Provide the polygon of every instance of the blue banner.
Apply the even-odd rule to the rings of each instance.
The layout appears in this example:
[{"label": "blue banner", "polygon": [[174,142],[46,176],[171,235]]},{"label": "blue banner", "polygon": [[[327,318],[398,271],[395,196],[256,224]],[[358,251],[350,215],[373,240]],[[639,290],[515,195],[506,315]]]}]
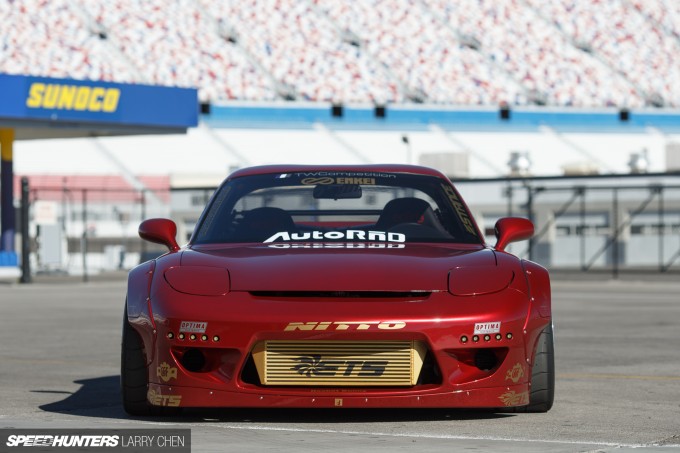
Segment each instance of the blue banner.
[{"label": "blue banner", "polygon": [[199,103],[196,89],[115,83],[0,74],[0,120],[53,122],[101,124],[109,124],[123,126],[145,126],[166,128],[185,128],[197,126]]}]

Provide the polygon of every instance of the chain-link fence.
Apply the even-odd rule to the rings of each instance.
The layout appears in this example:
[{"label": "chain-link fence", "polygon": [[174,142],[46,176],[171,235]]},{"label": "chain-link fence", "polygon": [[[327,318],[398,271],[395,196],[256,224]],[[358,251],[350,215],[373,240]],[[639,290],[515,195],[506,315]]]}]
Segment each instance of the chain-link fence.
[{"label": "chain-link fence", "polygon": [[[616,275],[621,271],[635,269],[664,273],[680,271],[680,175],[645,175],[640,177],[538,178],[523,178],[456,181],[456,185],[463,195],[490,243],[495,243],[493,227],[497,219],[506,216],[528,217],[536,224],[536,234],[531,240],[510,245],[511,252],[540,263],[551,269],[606,270]],[[161,246],[142,241],[136,233],[142,219],[156,217],[170,217],[178,224],[178,243],[183,244],[188,241],[203,208],[214,191],[213,187],[162,190],[98,189],[35,186],[30,188],[29,226],[28,231],[31,269],[33,273],[89,275],[114,270],[126,270],[165,251]]]}]

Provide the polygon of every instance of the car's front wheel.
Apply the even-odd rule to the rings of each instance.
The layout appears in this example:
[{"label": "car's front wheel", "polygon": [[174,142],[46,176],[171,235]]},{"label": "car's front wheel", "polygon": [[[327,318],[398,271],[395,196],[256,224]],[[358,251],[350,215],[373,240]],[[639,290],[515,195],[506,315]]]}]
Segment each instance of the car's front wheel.
[{"label": "car's front wheel", "polygon": [[141,337],[128,322],[127,313],[125,313],[123,319],[122,339],[121,350],[121,377],[120,384],[124,410],[131,415],[150,415],[152,406],[147,402],[148,380],[143,344]]},{"label": "car's front wheel", "polygon": [[539,337],[537,347],[534,363],[532,367],[531,384],[529,398],[529,405],[516,408],[518,412],[524,412],[541,413],[549,411],[553,405],[554,399],[555,377],[554,350],[553,330],[551,322],[542,332]]}]

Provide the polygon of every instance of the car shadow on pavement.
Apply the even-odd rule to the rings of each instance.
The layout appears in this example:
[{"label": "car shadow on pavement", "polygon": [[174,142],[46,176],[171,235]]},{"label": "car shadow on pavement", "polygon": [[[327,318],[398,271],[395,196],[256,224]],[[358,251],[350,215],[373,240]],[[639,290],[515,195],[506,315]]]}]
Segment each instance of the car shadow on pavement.
[{"label": "car shadow on pavement", "polygon": [[[145,420],[161,420],[180,424],[185,423],[240,422],[253,423],[323,423],[346,422],[350,420],[354,423],[369,422],[406,422],[460,420],[478,420],[511,417],[515,414],[498,412],[490,410],[434,409],[417,408],[401,409],[361,409],[347,408],[337,409],[329,408],[307,409],[265,408],[204,409],[188,408],[183,410],[179,416],[165,417],[144,417]],[[74,393],[70,393],[62,400],[40,406],[43,411],[88,417],[119,419],[136,419],[124,412],[121,401],[118,375],[73,381],[82,386]],[[63,394],[61,391],[33,390],[33,392]]]},{"label": "car shadow on pavement", "polygon": [[[122,407],[120,399],[120,379],[118,375],[88,379],[73,381],[81,387],[74,393],[69,393],[64,399],[40,406],[43,411],[49,412],[93,417],[116,418],[123,419],[128,418]],[[42,389],[31,391],[37,393],[45,393],[61,394],[65,392]]]}]

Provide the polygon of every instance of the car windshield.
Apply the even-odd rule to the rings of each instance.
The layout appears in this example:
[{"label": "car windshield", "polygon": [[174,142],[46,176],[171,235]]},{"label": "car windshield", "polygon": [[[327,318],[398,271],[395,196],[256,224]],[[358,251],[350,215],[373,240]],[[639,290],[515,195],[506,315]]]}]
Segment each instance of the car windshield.
[{"label": "car windshield", "polygon": [[268,174],[237,177],[229,180],[219,188],[206,210],[192,240],[194,244],[258,242],[272,244],[350,242],[393,244],[409,242],[434,242],[481,243],[476,227],[458,194],[446,181],[433,176],[396,173],[355,172],[336,171]]}]

